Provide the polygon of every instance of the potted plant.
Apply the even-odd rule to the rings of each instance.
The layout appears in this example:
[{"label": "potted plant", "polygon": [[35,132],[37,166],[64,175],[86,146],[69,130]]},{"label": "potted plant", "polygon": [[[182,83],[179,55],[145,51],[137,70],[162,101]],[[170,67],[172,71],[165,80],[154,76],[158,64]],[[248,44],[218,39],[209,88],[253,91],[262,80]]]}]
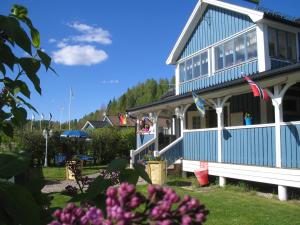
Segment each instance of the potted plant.
[{"label": "potted plant", "polygon": [[245,121],[245,125],[252,125],[252,117],[250,113],[245,113],[244,119]]},{"label": "potted plant", "polygon": [[159,156],[157,157],[152,156],[154,155],[147,154],[144,158],[146,166],[146,171],[152,182],[152,184],[155,184],[162,185],[166,182],[167,174],[167,165],[166,161],[162,160]]}]

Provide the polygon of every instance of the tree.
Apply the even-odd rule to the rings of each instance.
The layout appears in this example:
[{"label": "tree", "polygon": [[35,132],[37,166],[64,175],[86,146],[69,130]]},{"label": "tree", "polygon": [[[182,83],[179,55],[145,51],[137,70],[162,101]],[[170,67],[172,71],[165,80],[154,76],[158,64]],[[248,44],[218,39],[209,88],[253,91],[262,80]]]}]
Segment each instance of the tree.
[{"label": "tree", "polygon": [[[26,108],[36,111],[34,107],[27,102],[31,95],[30,89],[26,81],[28,78],[38,93],[41,94],[40,80],[37,74],[42,64],[47,69],[54,70],[50,67],[51,59],[40,47],[40,36],[38,31],[33,25],[28,16],[28,12],[25,7],[18,5],[13,5],[11,12],[8,16],[0,15],[0,72],[1,76],[0,81],[3,87],[0,94],[0,131],[11,137],[13,136],[13,125],[20,126],[26,122],[27,114]],[[21,186],[6,180],[26,172],[30,164],[30,157],[26,154],[16,154],[2,153],[0,157],[0,218],[1,224],[41,224],[40,214],[41,210],[39,203],[43,204],[41,190],[42,186],[42,182],[38,180],[29,180]],[[23,28],[25,26],[30,30],[30,37]],[[27,56],[23,57],[25,51]]]}]

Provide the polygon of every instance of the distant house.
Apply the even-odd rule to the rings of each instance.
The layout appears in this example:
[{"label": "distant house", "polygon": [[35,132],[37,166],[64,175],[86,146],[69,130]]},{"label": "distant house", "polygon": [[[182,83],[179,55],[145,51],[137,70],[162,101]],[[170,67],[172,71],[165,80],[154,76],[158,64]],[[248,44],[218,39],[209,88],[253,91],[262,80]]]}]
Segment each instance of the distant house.
[{"label": "distant house", "polygon": [[[184,173],[200,169],[200,162],[207,162],[209,175],[219,177],[220,186],[225,186],[226,178],[230,178],[278,185],[278,195],[280,200],[287,200],[287,187],[300,188],[300,25],[299,21],[257,8],[251,9],[221,1],[213,0],[200,0],[197,4],[186,24],[167,60],[166,64],[175,66],[175,83],[174,90],[167,93],[164,98],[149,104],[127,109],[127,113],[136,118],[138,124],[146,118],[151,121],[152,127],[148,130],[137,132],[138,145],[136,150],[131,151],[131,164],[142,159],[146,153],[152,153],[168,161],[168,165],[181,162]],[[268,102],[254,96],[248,84],[243,76],[247,76],[264,88],[270,98]],[[160,129],[159,118],[167,119],[175,137],[167,140]],[[194,103],[192,92],[205,99],[204,106],[206,113],[201,117]],[[167,145],[161,145],[163,139]],[[260,89],[261,96],[264,92]]]},{"label": "distant house", "polygon": [[82,130],[97,129],[107,127],[135,127],[135,122],[134,120],[130,118],[126,118],[126,124],[121,124],[118,116],[112,116],[104,115],[103,120],[95,121],[87,121],[83,127],[82,126]]}]

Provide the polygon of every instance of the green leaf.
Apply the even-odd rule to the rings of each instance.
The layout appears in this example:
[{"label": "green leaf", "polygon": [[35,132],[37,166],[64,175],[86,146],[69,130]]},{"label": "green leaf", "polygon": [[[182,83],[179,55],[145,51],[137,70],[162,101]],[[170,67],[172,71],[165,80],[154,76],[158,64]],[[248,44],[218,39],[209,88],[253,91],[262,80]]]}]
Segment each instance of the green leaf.
[{"label": "green leaf", "polygon": [[20,80],[17,80],[13,83],[15,83],[15,86],[19,88],[21,93],[28,98],[30,98],[30,94],[31,94],[29,89],[26,83]]},{"label": "green leaf", "polygon": [[49,69],[51,62],[51,58],[44,52],[40,50],[37,50],[38,55],[40,58],[46,69],[47,70]]},{"label": "green leaf", "polygon": [[0,178],[7,179],[22,173],[27,169],[30,163],[30,158],[28,155],[22,154],[13,154],[3,153],[1,154],[0,155]]},{"label": "green leaf", "polygon": [[0,16],[0,30],[2,30],[21,48],[29,54],[32,55],[31,45],[31,41],[28,36],[26,32],[24,30],[20,25],[20,24],[16,18],[11,16],[7,17],[5,16]]},{"label": "green leaf", "polygon": [[19,62],[22,68],[25,72],[26,74],[33,84],[36,90],[39,94],[41,94],[40,81],[39,77],[36,74],[38,71],[40,67],[40,61],[36,60],[36,59],[24,57],[19,59]]},{"label": "green leaf", "polygon": [[151,180],[145,170],[145,166],[139,163],[137,163],[133,165],[134,168],[138,175],[142,178],[147,182],[150,184],[152,184]]},{"label": "green leaf", "polygon": [[97,196],[98,195],[105,192],[107,188],[111,185],[111,182],[109,180],[102,178],[104,177],[98,176],[90,185],[86,192],[86,197],[91,200]]},{"label": "green leaf", "polygon": [[15,4],[14,4],[11,9],[11,13],[18,18],[23,19],[23,18],[27,18],[28,12],[27,8],[21,5]]},{"label": "green leaf", "polygon": [[135,170],[131,169],[124,169],[126,170],[122,170],[120,173],[119,180],[120,178],[120,183],[125,182],[127,182],[131,184],[136,185],[138,181],[139,175]]},{"label": "green leaf", "polygon": [[32,43],[35,48],[39,48],[40,46],[40,35],[38,30],[33,27],[32,27],[30,32],[31,32]]},{"label": "green leaf", "polygon": [[0,45],[0,62],[5,64],[13,71],[14,64],[16,63],[16,58],[12,51],[11,51],[10,47],[4,44]]},{"label": "green leaf", "polygon": [[12,110],[11,111],[15,119],[17,120],[18,124],[24,124],[22,123],[26,122],[27,116],[27,112],[24,108],[20,107],[15,107],[17,108],[12,108]]},{"label": "green leaf", "polygon": [[4,122],[2,125],[2,129],[5,135],[10,136],[8,137],[13,137],[13,129],[12,125],[7,122]]},{"label": "green leaf", "polygon": [[34,224],[41,224],[39,213],[39,209],[32,196],[27,189],[21,186],[10,183],[4,180],[0,180],[0,192],[1,206],[5,213],[9,215],[9,217],[13,220],[13,224],[31,225]]},{"label": "green leaf", "polygon": [[107,170],[110,171],[119,171],[124,170],[127,166],[128,163],[127,160],[121,159],[115,159],[108,165]]}]

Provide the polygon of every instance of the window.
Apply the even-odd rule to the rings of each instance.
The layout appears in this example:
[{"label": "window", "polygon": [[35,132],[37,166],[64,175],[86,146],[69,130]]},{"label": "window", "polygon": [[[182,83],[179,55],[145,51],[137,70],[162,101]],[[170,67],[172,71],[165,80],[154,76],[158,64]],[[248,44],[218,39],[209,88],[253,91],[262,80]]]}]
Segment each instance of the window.
[{"label": "window", "polygon": [[222,45],[215,47],[215,69],[218,70],[223,69],[224,65],[223,60],[224,57],[223,52],[223,45]]},{"label": "window", "polygon": [[297,57],[296,54],[297,56],[296,49],[296,35],[293,33],[287,33],[287,59],[294,61],[296,61]]},{"label": "window", "polygon": [[225,61],[225,67],[228,67],[233,65],[234,63],[234,51],[233,53],[234,44],[233,40],[230,41],[225,43],[224,45]]},{"label": "window", "polygon": [[247,59],[249,60],[253,58],[256,58],[257,56],[257,46],[256,31],[252,31],[246,34],[247,53]]},{"label": "window", "polygon": [[192,59],[190,59],[186,61],[186,80],[188,80],[192,79],[193,71]]},{"label": "window", "polygon": [[285,59],[287,58],[286,55],[286,33],[282,31],[278,31],[278,57],[281,58]]},{"label": "window", "polygon": [[239,36],[241,37],[236,38],[235,43],[235,52],[236,62],[237,64],[245,61],[245,41],[244,36]]},{"label": "window", "polygon": [[185,80],[185,62],[181,63],[180,63],[179,67],[180,81],[180,82],[184,82]]},{"label": "window", "polygon": [[199,77],[200,75],[200,71],[201,73],[200,68],[200,55],[196,55],[198,56],[193,57],[193,78]]},{"label": "window", "polygon": [[215,55],[215,70],[219,70],[225,68],[244,62],[247,60],[250,60],[257,57],[257,47],[256,30],[252,30],[252,31],[246,33],[238,36],[235,38],[220,45],[215,47],[214,49]]},{"label": "window", "polygon": [[282,59],[284,60],[295,61],[297,60],[296,39],[296,37],[295,33],[292,33],[272,28],[268,28],[269,44],[269,53],[270,57]]},{"label": "window", "polygon": [[180,82],[183,82],[191,80],[191,79],[199,77],[208,74],[208,52],[206,51],[199,54],[197,55],[192,58],[187,59],[186,61],[179,64],[179,70],[180,78]]},{"label": "window", "polygon": [[268,37],[269,35],[268,39],[269,37],[269,54],[271,57],[275,57],[277,56],[276,52],[277,52],[276,46],[277,48],[276,42],[277,44],[276,31],[276,30],[269,28]]},{"label": "window", "polygon": [[208,74],[208,52],[205,52],[201,54],[201,75],[205,75]]},{"label": "window", "polygon": [[201,127],[201,120],[200,116],[195,116],[193,117],[192,118],[192,129],[200,129]]}]

